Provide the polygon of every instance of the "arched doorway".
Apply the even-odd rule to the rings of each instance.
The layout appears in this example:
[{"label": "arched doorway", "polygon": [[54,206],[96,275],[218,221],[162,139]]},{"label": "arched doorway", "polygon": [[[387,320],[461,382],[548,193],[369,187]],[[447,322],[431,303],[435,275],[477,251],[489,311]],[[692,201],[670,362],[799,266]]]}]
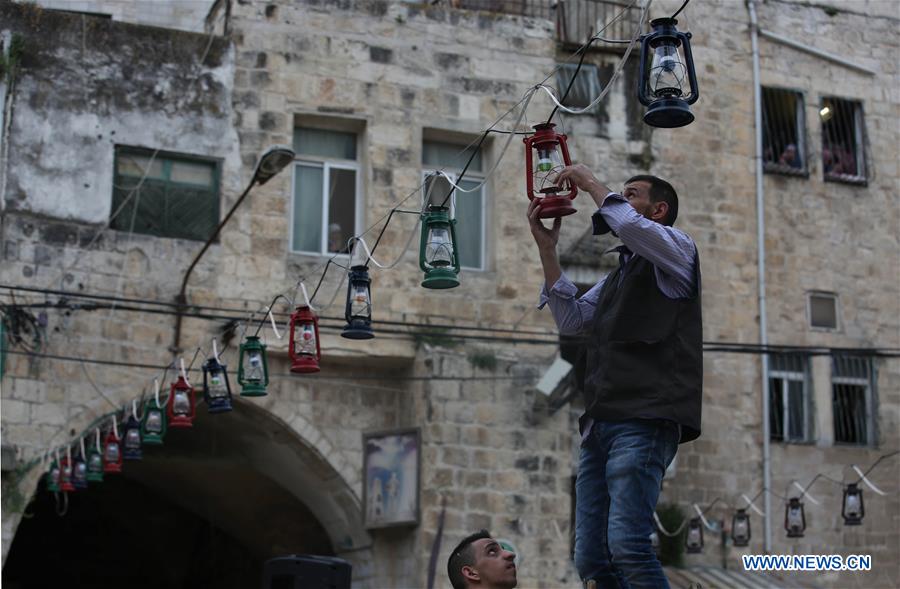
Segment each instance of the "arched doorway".
[{"label": "arched doorway", "polygon": [[259,587],[265,559],[290,554],[331,554],[369,543],[348,530],[361,529],[355,497],[334,469],[280,419],[249,402],[236,400],[234,412],[209,416],[201,404],[193,429],[170,429],[162,447],[144,447],[144,461],[126,463],[123,474],[107,476],[103,483],[69,495],[66,515],[56,515],[59,507],[41,481],[36,496],[19,526],[3,567],[3,585],[15,588],[58,586],[79,587],[126,585],[133,589],[168,587]]}]

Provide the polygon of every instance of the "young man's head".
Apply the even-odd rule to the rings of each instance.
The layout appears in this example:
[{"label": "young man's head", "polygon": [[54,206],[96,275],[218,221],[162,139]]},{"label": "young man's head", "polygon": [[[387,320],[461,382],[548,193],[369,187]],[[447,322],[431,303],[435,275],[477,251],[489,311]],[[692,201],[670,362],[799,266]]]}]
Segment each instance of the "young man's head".
[{"label": "young man's head", "polygon": [[515,561],[515,554],[502,548],[497,541],[493,539],[488,531],[482,530],[463,539],[452,552],[448,560],[448,575],[454,589],[484,588],[511,589],[517,585]]},{"label": "young man's head", "polygon": [[673,225],[677,217],[678,211],[678,197],[673,187],[666,181],[651,175],[637,175],[626,181],[623,195],[636,211],[645,217],[665,225]]}]

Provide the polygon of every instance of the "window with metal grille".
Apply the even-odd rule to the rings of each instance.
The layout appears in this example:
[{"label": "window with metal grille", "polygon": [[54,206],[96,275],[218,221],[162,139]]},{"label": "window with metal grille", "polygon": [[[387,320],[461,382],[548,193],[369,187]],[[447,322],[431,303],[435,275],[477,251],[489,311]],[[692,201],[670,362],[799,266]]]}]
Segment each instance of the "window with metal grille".
[{"label": "window with metal grille", "polygon": [[294,132],[293,148],[297,155],[294,166],[291,236],[291,250],[295,252],[319,254],[347,253],[349,240],[360,231],[359,222],[361,218],[361,192],[359,186],[359,164],[357,160],[358,135],[353,132],[339,131],[308,127],[297,127]]},{"label": "window with metal grille", "polygon": [[475,153],[461,181],[459,176],[472,154],[473,147],[467,147],[463,144],[425,140],[423,144],[423,176],[427,183],[423,197],[428,194],[431,204],[441,205],[446,199],[446,195],[450,193],[451,185],[444,176],[430,176],[434,171],[441,170],[461,188],[470,192],[454,190],[450,202],[451,216],[457,220],[455,228],[460,265],[469,269],[484,269],[485,265],[486,232],[485,213],[486,185],[474,189],[486,179],[482,159],[482,149]]},{"label": "window with metal grille", "polygon": [[833,329],[837,329],[838,322],[837,317],[837,299],[836,295],[829,293],[811,293],[809,296],[809,312],[810,326],[814,328],[835,330]]},{"label": "window with metal grille", "polygon": [[[561,100],[563,105],[570,108],[585,108],[599,95],[600,91],[598,69],[596,65],[583,63],[565,100]],[[560,99],[564,95],[578,68],[576,64],[559,64],[557,75],[558,90]],[[598,110],[596,105],[584,114],[593,113]]]},{"label": "window with metal grille", "polygon": [[822,124],[822,156],[824,177],[826,181],[844,182],[864,185],[867,181],[865,152],[863,108],[861,102],[831,97],[824,97],[819,113]]},{"label": "window with metal grille", "polygon": [[114,229],[174,238],[208,240],[219,223],[219,187],[220,165],[217,160],[189,155],[157,151],[137,147],[117,146],[115,154],[113,191],[110,227]]},{"label": "window with metal grille", "polygon": [[875,443],[874,420],[875,411],[874,402],[874,372],[871,358],[845,355],[833,355],[832,360],[832,394],[835,443],[862,445],[869,445]]},{"label": "window with metal grille", "polygon": [[770,354],[768,358],[769,365],[770,439],[788,442],[805,442],[811,440],[810,415],[809,357],[795,354]]},{"label": "window with metal grille", "polygon": [[804,108],[802,94],[798,91],[763,87],[762,91],[763,109],[763,166],[765,172],[792,175],[807,175]]}]

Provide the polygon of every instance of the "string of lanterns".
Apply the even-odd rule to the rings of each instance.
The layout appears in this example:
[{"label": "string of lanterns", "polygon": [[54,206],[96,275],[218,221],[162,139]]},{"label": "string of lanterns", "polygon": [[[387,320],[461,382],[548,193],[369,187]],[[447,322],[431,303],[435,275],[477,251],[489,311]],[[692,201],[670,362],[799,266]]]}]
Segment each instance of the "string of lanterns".
[{"label": "string of lanterns", "polygon": [[[704,528],[718,532],[718,527],[709,523],[703,514],[720,501],[717,497],[704,511],[693,503],[697,515],[686,520],[675,530],[670,532],[663,525],[658,515],[654,512],[654,529],[650,536],[651,544],[658,554],[660,547],[660,534],[670,537],[677,537],[684,531],[684,543],[685,551],[690,554],[702,553],[704,546]],[[841,514],[844,526],[861,526],[865,515],[865,506],[860,482],[864,482],[876,493],[883,496],[889,494],[871,483],[865,475],[872,470],[884,459],[900,454],[900,450],[881,456],[864,474],[856,465],[852,466],[860,477],[857,481],[846,484],[830,479],[843,487],[842,495]],[[804,488],[795,483],[802,491],[802,495],[789,497],[785,500],[783,525],[787,538],[803,538],[807,527],[805,505],[801,498],[805,496],[817,505],[821,504],[806,492],[813,482]],[[734,547],[747,547],[752,537],[750,517],[746,507],[750,507],[761,516],[766,515],[754,505],[753,500],[765,491],[761,490],[753,499],[741,495],[748,505],[742,508],[736,508],[732,515],[730,537]],[[820,473],[812,481],[825,476]]]}]

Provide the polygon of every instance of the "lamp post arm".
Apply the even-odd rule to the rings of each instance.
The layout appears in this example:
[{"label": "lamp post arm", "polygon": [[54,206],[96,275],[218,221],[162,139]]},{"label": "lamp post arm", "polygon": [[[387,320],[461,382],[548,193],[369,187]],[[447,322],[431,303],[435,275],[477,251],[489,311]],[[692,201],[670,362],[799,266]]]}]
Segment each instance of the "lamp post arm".
[{"label": "lamp post arm", "polygon": [[193,260],[185,273],[181,284],[179,293],[176,298],[176,319],[173,343],[170,349],[173,355],[178,355],[181,350],[180,346],[182,318],[187,306],[186,291],[188,281],[195,267],[213,242],[216,240],[222,229],[245,199],[257,181],[257,176],[255,173],[253,178],[223,219],[217,226],[212,234],[205,243]]}]

